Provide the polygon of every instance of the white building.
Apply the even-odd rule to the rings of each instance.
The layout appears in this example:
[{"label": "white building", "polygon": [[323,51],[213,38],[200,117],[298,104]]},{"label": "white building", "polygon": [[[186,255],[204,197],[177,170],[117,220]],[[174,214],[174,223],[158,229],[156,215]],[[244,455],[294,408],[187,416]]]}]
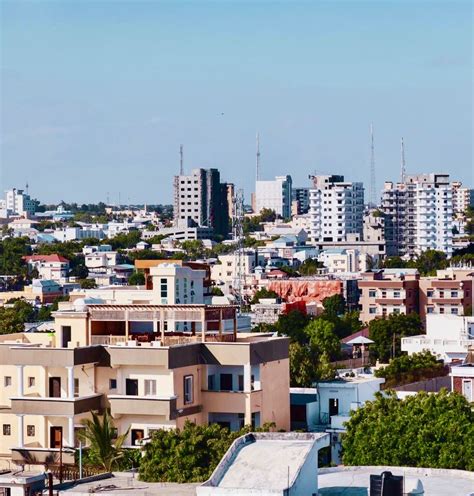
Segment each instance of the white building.
[{"label": "white building", "polygon": [[[223,286],[227,290],[234,285],[237,277],[237,262],[235,254],[231,253],[230,254],[220,255],[218,257],[218,263],[217,263],[211,267],[211,278],[216,285]],[[245,250],[242,260],[242,269],[243,275],[248,275],[252,273],[257,266],[265,266],[265,257],[256,250],[248,249],[250,250]]]},{"label": "white building", "polygon": [[276,176],[274,180],[256,180],[255,207],[255,214],[259,214],[262,209],[269,209],[275,211],[276,214],[284,218],[291,218],[292,180],[290,175],[284,176]]},{"label": "white building", "polygon": [[69,267],[70,265],[69,260],[64,257],[57,254],[52,254],[50,255],[32,255],[23,257],[28,266],[28,271],[30,274],[32,270],[36,270],[38,273],[38,279],[51,280],[58,282],[63,282],[68,277]]},{"label": "white building", "polygon": [[77,240],[92,238],[99,239],[104,239],[106,236],[102,227],[66,227],[64,228],[55,230],[53,233],[54,238],[61,242]]},{"label": "white building", "polygon": [[83,253],[85,253],[85,264],[88,269],[106,269],[117,265],[119,260],[119,255],[116,251],[112,251],[110,245],[106,245],[102,246],[87,246],[83,248]]},{"label": "white building", "polygon": [[359,408],[364,405],[366,401],[374,400],[375,395],[380,389],[385,380],[384,378],[377,378],[370,374],[360,374],[356,373],[354,377],[345,377],[335,380],[318,382],[315,388],[290,388],[291,430],[304,429],[311,431],[323,431],[331,433],[331,459],[333,463],[340,463],[341,436],[346,430],[344,425],[350,418],[350,412]]},{"label": "white building", "polygon": [[474,191],[466,187],[462,187],[462,183],[458,181],[451,183],[452,191],[453,214],[456,216],[463,216],[468,208],[468,207],[472,206],[474,198]]},{"label": "white building", "polygon": [[363,228],[364,196],[364,189],[361,182],[345,182],[343,176],[335,175],[326,175],[324,176],[314,176],[313,181],[314,185],[310,192],[310,238],[313,243],[322,242],[343,242],[348,234],[357,234],[362,236]]},{"label": "white building", "polygon": [[426,334],[404,338],[402,338],[401,349],[410,355],[427,350],[440,358],[445,362],[449,363],[457,359],[463,360],[467,355],[470,347],[474,346],[474,317],[445,314],[426,314]]},{"label": "white building", "polygon": [[5,197],[4,208],[8,214],[13,215],[18,215],[26,217],[31,216],[35,214],[36,205],[34,201],[30,197],[28,194],[24,193],[24,191],[19,189],[13,188],[13,189],[5,191]]},{"label": "white building", "polygon": [[356,249],[333,248],[335,249],[326,249],[319,253],[318,257],[318,261],[324,264],[328,273],[339,273],[364,272],[368,269],[367,262],[368,255],[362,254]]},{"label": "white building", "polygon": [[432,174],[408,175],[404,183],[398,183],[386,182],[382,195],[382,209],[390,222],[390,228],[386,224],[386,231],[387,245],[393,246],[393,255],[405,256],[411,258],[429,249],[442,251],[451,257],[453,249],[453,196],[448,174]]}]

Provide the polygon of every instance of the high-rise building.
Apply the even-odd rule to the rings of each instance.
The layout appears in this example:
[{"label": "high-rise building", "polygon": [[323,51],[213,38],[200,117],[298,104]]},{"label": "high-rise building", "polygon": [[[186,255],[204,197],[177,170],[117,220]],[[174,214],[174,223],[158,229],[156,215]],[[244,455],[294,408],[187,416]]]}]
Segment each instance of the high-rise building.
[{"label": "high-rise building", "polygon": [[462,187],[462,183],[458,181],[451,183],[452,189],[452,194],[453,212],[454,216],[460,216],[464,215],[469,206],[474,206],[474,190],[470,189],[466,187]]},{"label": "high-rise building", "polygon": [[344,182],[344,176],[336,175],[313,176],[313,187],[309,192],[310,237],[313,244],[319,241],[328,242],[343,242],[348,234],[357,234],[362,236],[363,228],[364,198],[364,191],[363,184],[359,182]]},{"label": "high-rise building", "polygon": [[15,215],[19,215],[27,217],[35,214],[36,206],[35,201],[31,200],[30,196],[22,190],[14,188],[5,192],[5,201],[3,202],[4,208],[8,214]]},{"label": "high-rise building", "polygon": [[382,195],[382,210],[389,220],[390,228],[386,228],[386,232],[388,255],[396,255],[411,258],[429,249],[439,250],[451,256],[453,251],[452,232],[453,201],[452,190],[448,174],[435,174],[408,175],[403,183],[386,182]]},{"label": "high-rise building", "polygon": [[309,187],[298,187],[292,189],[292,215],[299,215],[308,213],[309,209]]},{"label": "high-rise building", "polygon": [[284,176],[276,176],[274,180],[256,180],[255,205],[255,213],[259,214],[262,209],[269,209],[275,211],[276,214],[284,218],[291,218],[292,180],[290,175]]},{"label": "high-rise building", "polygon": [[199,168],[192,171],[191,175],[179,175],[174,177],[174,220],[175,226],[180,226],[193,224],[199,226],[203,226],[213,228],[214,234],[226,236],[229,231],[229,222],[228,189],[227,184],[220,182],[220,172],[216,169],[203,169]]}]

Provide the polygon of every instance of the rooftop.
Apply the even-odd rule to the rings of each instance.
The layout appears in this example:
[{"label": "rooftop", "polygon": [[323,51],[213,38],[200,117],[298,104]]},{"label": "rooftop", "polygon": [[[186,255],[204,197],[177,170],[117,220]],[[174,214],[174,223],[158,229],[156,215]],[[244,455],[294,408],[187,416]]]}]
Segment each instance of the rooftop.
[{"label": "rooftop", "polygon": [[369,482],[371,473],[379,475],[384,471],[390,471],[394,475],[403,475],[405,479],[405,488],[414,479],[420,479],[423,485],[426,496],[467,496],[472,494],[474,490],[474,473],[470,472],[455,470],[431,469],[403,467],[392,467],[379,466],[375,467],[347,467],[325,468],[319,469],[318,482],[320,496],[369,496]]}]

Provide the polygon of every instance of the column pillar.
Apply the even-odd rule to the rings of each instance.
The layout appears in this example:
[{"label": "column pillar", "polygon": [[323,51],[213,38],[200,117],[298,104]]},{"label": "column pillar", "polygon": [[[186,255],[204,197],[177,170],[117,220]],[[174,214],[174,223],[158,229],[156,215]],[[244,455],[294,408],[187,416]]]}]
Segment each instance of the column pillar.
[{"label": "column pillar", "polygon": [[247,363],[243,365],[244,371],[244,392],[249,393],[251,392],[251,363]]},{"label": "column pillar", "polygon": [[205,308],[203,308],[201,312],[201,340],[204,344],[205,341],[206,333],[206,323]]},{"label": "column pillar", "polygon": [[155,339],[158,334],[159,330],[158,329],[158,321],[155,311],[153,314],[153,334]]},{"label": "column pillar", "polygon": [[223,324],[223,313],[221,308],[219,311],[219,334],[220,340],[222,337],[223,329],[224,325]]},{"label": "column pillar", "polygon": [[22,448],[24,445],[24,414],[19,414],[21,415],[17,415],[18,421],[18,447]]},{"label": "column pillar", "polygon": [[68,443],[69,447],[74,447],[75,443],[74,442],[74,416],[70,416],[69,418],[68,416]]},{"label": "column pillar", "polygon": [[162,308],[160,308],[160,325],[161,343],[163,347],[165,343],[165,331],[164,326],[165,328],[164,309]]},{"label": "column pillar", "polygon": [[67,394],[69,399],[73,399],[74,397],[74,368],[73,366],[69,366],[65,368],[67,368],[68,376],[68,387]]},{"label": "column pillar", "polygon": [[23,372],[24,370],[24,366],[22,365],[17,365],[17,381],[18,383],[17,388],[17,392],[18,396],[24,396],[24,376]]},{"label": "column pillar", "polygon": [[127,309],[125,312],[125,336],[127,342],[129,339],[129,313]]}]

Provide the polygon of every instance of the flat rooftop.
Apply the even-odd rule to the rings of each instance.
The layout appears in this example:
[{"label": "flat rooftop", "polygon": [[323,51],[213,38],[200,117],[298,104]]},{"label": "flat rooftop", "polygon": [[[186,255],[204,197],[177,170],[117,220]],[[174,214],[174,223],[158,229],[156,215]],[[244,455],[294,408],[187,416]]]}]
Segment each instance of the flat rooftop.
[{"label": "flat rooftop", "polygon": [[117,473],[112,477],[100,480],[78,484],[67,489],[59,490],[58,496],[89,496],[94,493],[105,494],[108,496],[130,496],[134,495],[151,496],[195,496],[196,492],[196,488],[199,484],[156,483],[143,482],[133,477],[129,474],[121,473]]},{"label": "flat rooftop", "polygon": [[227,488],[254,489],[283,490],[288,487],[288,469],[292,481],[312,448],[314,441],[257,440],[259,441],[242,447],[237,454],[232,464],[228,467],[221,480],[218,487]]},{"label": "flat rooftop", "polygon": [[318,478],[319,492],[321,496],[369,496],[370,474],[380,474],[384,471],[390,471],[394,475],[403,475],[406,483],[414,479],[420,479],[423,485],[426,496],[468,496],[474,493],[474,472],[451,470],[398,467],[348,467],[326,468],[319,469]]}]

